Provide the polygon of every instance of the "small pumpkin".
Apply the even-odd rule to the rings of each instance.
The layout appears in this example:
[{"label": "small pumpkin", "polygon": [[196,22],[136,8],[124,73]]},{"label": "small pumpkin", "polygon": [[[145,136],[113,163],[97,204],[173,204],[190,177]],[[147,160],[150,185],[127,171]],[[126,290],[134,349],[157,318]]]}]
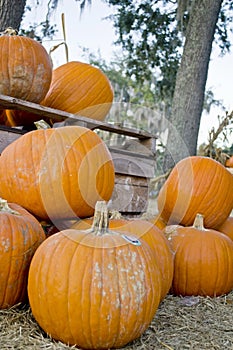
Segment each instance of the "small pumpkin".
[{"label": "small pumpkin", "polygon": [[154,254],[148,245],[131,234],[124,234],[117,230],[108,229],[108,216],[106,203],[97,201],[93,225],[90,230],[80,230],[70,229],[59,232],[46,239],[37,250],[30,265],[28,284],[29,301],[34,317],[45,332],[54,338],[70,345],[75,345],[84,349],[105,349],[122,347],[142,334],[149,325],[153,318],[160,302],[161,284],[161,277],[159,269],[155,263]]},{"label": "small pumpkin", "polygon": [[52,79],[49,91],[41,103],[44,106],[62,110],[74,114],[78,114],[82,116],[98,120],[104,120],[111,107],[113,99],[113,91],[108,78],[100,69],[90,64],[77,61],[71,61],[60,66],[53,70]]},{"label": "small pumpkin", "polygon": [[38,103],[42,101],[47,93],[51,82],[52,74],[52,62],[49,55],[43,46],[38,42],[28,37],[17,35],[15,31],[11,28],[8,28],[0,37],[0,54],[1,58],[0,63],[0,94],[6,95],[32,102]]},{"label": "small pumpkin", "polygon": [[0,309],[8,308],[16,304],[27,300],[27,282],[29,266],[33,255],[37,248],[45,238],[44,232],[39,222],[28,212],[20,206],[14,203],[7,203],[7,201],[1,198],[0,201]]},{"label": "small pumpkin", "polygon": [[172,292],[176,295],[188,296],[195,295],[208,296],[213,297],[222,295],[229,292],[233,289],[233,241],[224,234],[212,229],[205,229],[203,223],[203,216],[197,213],[193,226],[189,227],[174,226],[173,230],[170,234],[170,243],[174,253],[174,274],[172,286]]},{"label": "small pumpkin", "polygon": [[180,224],[186,226],[191,226],[197,213],[200,212],[205,216],[205,226],[208,228],[216,228],[226,220],[230,213],[233,207],[233,176],[228,172],[224,166],[215,160],[207,157],[197,156],[192,156],[184,159],[177,163],[171,172],[166,181],[160,190],[157,201],[158,205],[159,213],[164,220],[168,225],[173,224]]},{"label": "small pumpkin", "polygon": [[34,130],[25,134],[13,142],[4,149],[0,158],[0,195],[10,201],[14,201],[28,210],[34,215],[39,218],[45,220],[49,219],[53,221],[70,218],[85,217],[93,215],[96,201],[101,200],[110,200],[113,191],[115,174],[114,171],[114,166],[111,155],[105,144],[95,132],[87,128],[76,126],[67,126],[65,127]]},{"label": "small pumpkin", "polygon": [[230,216],[218,227],[218,231],[219,231],[225,234],[230,238],[233,240],[233,217],[231,216]]},{"label": "small pumpkin", "polygon": [[231,168],[233,168],[233,155],[228,158],[227,159],[225,163],[225,166]]},{"label": "small pumpkin", "polygon": [[[166,238],[163,234],[160,229],[151,223],[145,220],[139,219],[127,219],[117,215],[113,215],[109,220],[109,228],[112,230],[116,230],[122,233],[131,233],[139,239],[145,241],[151,248],[155,255],[156,260],[161,273],[162,281],[161,296],[161,300],[163,300],[169,291],[171,287],[173,275],[173,255],[171,251],[169,243]],[[93,218],[78,221],[71,226],[71,228],[76,229],[86,229],[90,228],[93,223]]]}]

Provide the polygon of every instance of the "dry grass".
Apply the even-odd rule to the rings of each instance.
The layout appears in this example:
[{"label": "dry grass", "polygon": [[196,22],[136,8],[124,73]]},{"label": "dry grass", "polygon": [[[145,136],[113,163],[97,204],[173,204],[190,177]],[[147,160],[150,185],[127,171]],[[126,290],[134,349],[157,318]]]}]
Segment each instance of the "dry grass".
[{"label": "dry grass", "polygon": [[[168,295],[161,304],[150,326],[141,338],[127,345],[124,349],[141,350],[184,350],[188,349],[197,350],[224,350],[233,349],[233,292],[225,296],[216,298],[190,297],[181,298]],[[8,310],[4,310],[0,311],[0,350],[18,349],[16,350],[38,349],[50,350],[75,349],[59,342],[55,342],[42,331],[32,317],[30,309],[27,305],[21,306],[19,305]]]}]

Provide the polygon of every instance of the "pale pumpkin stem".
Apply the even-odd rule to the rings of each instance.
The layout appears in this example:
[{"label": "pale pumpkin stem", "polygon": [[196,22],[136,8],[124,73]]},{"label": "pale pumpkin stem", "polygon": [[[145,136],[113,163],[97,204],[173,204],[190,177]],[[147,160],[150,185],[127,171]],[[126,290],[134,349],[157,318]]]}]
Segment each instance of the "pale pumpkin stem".
[{"label": "pale pumpkin stem", "polygon": [[93,220],[92,228],[96,233],[96,235],[101,235],[105,233],[109,226],[109,215],[108,211],[107,204],[105,201],[97,201],[95,207],[94,219]]},{"label": "pale pumpkin stem", "polygon": [[121,213],[117,210],[113,209],[114,210],[109,210],[109,213],[110,219],[122,219],[122,217]]},{"label": "pale pumpkin stem", "polygon": [[38,121],[35,121],[34,123],[37,129],[50,129],[51,127],[49,124],[42,119]]},{"label": "pale pumpkin stem", "polygon": [[16,215],[20,215],[21,214],[16,211],[10,208],[7,202],[7,200],[0,198],[0,212],[4,212]]},{"label": "pale pumpkin stem", "polygon": [[204,227],[204,217],[203,215],[198,213],[198,215],[197,213],[194,221],[193,227],[199,230],[202,230],[206,229]]},{"label": "pale pumpkin stem", "polygon": [[4,35],[13,36],[14,35],[18,35],[18,31],[15,29],[11,27],[9,27],[5,29],[2,33]]}]

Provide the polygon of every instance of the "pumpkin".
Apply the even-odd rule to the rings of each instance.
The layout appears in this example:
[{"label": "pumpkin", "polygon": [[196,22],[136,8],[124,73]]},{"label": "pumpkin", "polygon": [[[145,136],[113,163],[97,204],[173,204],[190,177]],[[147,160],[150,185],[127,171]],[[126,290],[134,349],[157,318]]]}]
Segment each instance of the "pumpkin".
[{"label": "pumpkin", "polygon": [[28,292],[31,309],[36,320],[44,331],[52,337],[70,345],[75,345],[84,349],[105,349],[122,347],[129,342],[138,337],[146,330],[153,318],[160,302],[161,282],[161,276],[152,251],[146,243],[129,234],[124,234],[108,228],[108,217],[106,203],[101,201],[96,204],[95,215],[92,228],[88,230],[81,230],[69,229],[56,233],[45,240],[36,251],[30,266],[28,282]]},{"label": "pumpkin", "polygon": [[107,147],[98,135],[93,131],[84,127],[74,126],[67,126],[65,127],[34,130],[25,134],[13,142],[4,149],[0,158],[0,195],[10,201],[14,201],[28,210],[39,219],[45,220],[50,219],[54,221],[65,218],[70,218],[85,217],[93,215],[94,211],[94,207],[97,200],[110,200],[114,186],[114,167],[111,155]]},{"label": "pumpkin", "polygon": [[1,58],[0,63],[0,94],[6,95],[32,102],[38,103],[42,101],[47,93],[51,82],[52,74],[52,62],[49,55],[43,46],[38,42],[28,37],[16,35],[15,31],[8,28],[3,35],[0,36],[0,54]]},{"label": "pumpkin", "polygon": [[154,225],[161,230],[163,230],[166,226],[167,224],[160,215],[156,215],[152,217],[147,221],[151,222]]},{"label": "pumpkin", "polygon": [[233,166],[233,155],[231,156],[226,160],[225,165],[227,167],[232,168]]},{"label": "pumpkin", "polygon": [[77,61],[72,61],[62,65],[53,70],[51,86],[47,94],[41,104],[44,106],[62,110],[74,114],[78,114],[82,116],[98,120],[104,120],[110,109],[113,99],[113,91],[107,76],[98,68],[89,64]]},{"label": "pumpkin", "polygon": [[9,126],[13,126],[8,120],[6,110],[1,110],[0,113],[0,125]]},{"label": "pumpkin", "polygon": [[[128,219],[120,217],[114,217],[114,214],[109,220],[109,228],[112,230],[116,230],[123,233],[126,232],[130,233],[136,236],[138,239],[143,240],[150,246],[153,251],[161,273],[162,279],[161,300],[163,300],[169,291],[171,287],[173,275],[173,255],[171,251],[169,243],[166,238],[161,231],[156,226],[149,222],[145,220],[139,219]],[[93,217],[88,219],[80,220],[73,224],[70,228],[77,229],[86,229],[90,228],[93,222]]]},{"label": "pumpkin", "polygon": [[29,266],[33,255],[38,246],[45,238],[44,232],[38,221],[28,212],[20,206],[14,203],[7,203],[7,200],[0,199],[0,270],[0,309],[8,308],[16,304],[27,300],[27,282]]},{"label": "pumpkin", "polygon": [[233,240],[233,217],[229,216],[218,228],[217,230],[225,234],[230,238]]},{"label": "pumpkin", "polygon": [[180,224],[186,226],[191,226],[197,213],[200,212],[205,216],[205,226],[208,228],[216,228],[224,222],[229,215],[233,207],[233,177],[222,164],[208,157],[196,156],[192,156],[182,160],[175,165],[161,189],[157,198],[159,213],[167,225],[174,224]]},{"label": "pumpkin", "polygon": [[174,274],[172,286],[172,292],[176,295],[189,296],[196,295],[215,297],[230,292],[233,288],[233,241],[224,234],[212,229],[205,229],[203,223],[203,216],[197,213],[193,226],[189,227],[174,226],[174,230],[170,235],[170,243],[175,255],[174,258]]}]

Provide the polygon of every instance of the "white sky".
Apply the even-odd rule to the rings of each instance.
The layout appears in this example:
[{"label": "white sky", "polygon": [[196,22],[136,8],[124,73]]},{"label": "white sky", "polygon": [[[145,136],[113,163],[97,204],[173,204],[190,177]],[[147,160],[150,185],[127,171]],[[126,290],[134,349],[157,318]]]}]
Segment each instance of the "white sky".
[{"label": "white sky", "polygon": [[[105,59],[111,59],[116,48],[113,43],[116,38],[112,23],[108,20],[102,19],[111,14],[112,10],[100,0],[93,0],[91,7],[86,8],[80,19],[79,3],[72,0],[60,0],[60,4],[52,19],[57,25],[58,32],[55,39],[63,41],[63,35],[61,23],[61,14],[64,13],[65,17],[66,40],[69,50],[69,60],[83,60],[81,47],[86,47],[92,52],[96,53],[100,50],[101,56]],[[223,57],[219,57],[217,53],[213,53],[210,62],[207,84],[207,88],[211,88],[215,95],[215,99],[222,100],[224,105],[230,113],[233,109],[233,93],[232,89],[233,79],[233,54],[228,54]],[[209,114],[203,114],[201,122],[199,137],[199,143],[207,141],[208,132],[213,126],[216,128],[218,124],[217,119],[217,114],[223,116],[224,112],[214,107]],[[33,6],[33,11],[28,13],[24,22],[38,22],[45,17],[42,16],[46,13],[47,0],[42,0],[43,7],[38,7]],[[58,66],[66,62],[64,46],[60,46],[52,55],[54,67]],[[45,42],[43,43],[47,50],[58,43],[58,40],[53,42]],[[28,0],[27,3],[32,5],[35,0]],[[233,142],[231,139],[230,144]]]}]

